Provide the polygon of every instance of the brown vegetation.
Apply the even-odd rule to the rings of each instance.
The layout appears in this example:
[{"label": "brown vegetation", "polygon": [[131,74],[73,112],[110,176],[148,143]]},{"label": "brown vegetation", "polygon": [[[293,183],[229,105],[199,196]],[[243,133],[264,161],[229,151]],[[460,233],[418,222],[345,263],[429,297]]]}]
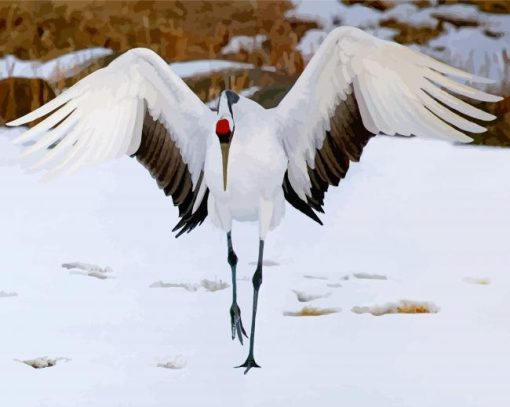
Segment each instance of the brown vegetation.
[{"label": "brown vegetation", "polygon": [[402,44],[416,43],[417,44],[425,44],[433,38],[437,37],[443,30],[442,24],[439,21],[435,27],[418,26],[398,21],[393,18],[381,21],[381,26],[397,30],[394,40]]},{"label": "brown vegetation", "polygon": [[[2,123],[36,108],[93,71],[106,65],[114,58],[128,49],[141,46],[151,48],[168,61],[219,58],[251,63],[256,66],[269,65],[276,67],[275,73],[258,69],[233,69],[184,79],[204,102],[216,98],[227,82],[233,90],[238,91],[255,86],[260,89],[250,97],[266,107],[275,107],[288,91],[304,68],[304,59],[296,47],[307,30],[317,27],[317,23],[286,17],[285,13],[293,7],[289,0],[267,1],[167,1],[103,1],[83,2],[44,1],[6,2],[0,1],[0,56],[11,54],[24,58],[47,60],[71,51],[98,46],[112,48],[115,54],[100,59],[70,78],[64,77],[49,85],[40,80],[28,80],[12,79],[0,82],[0,115],[3,119]],[[488,124],[489,132],[473,136],[476,144],[510,146],[510,105],[507,99],[496,104],[481,104],[480,107],[497,115],[499,119]],[[444,20],[457,25],[473,25],[474,22],[441,18],[435,27],[419,27],[389,19],[382,22],[382,26],[398,30],[394,40],[401,43],[425,43],[442,32]],[[251,36],[263,35],[266,39],[254,48],[225,53],[221,49],[237,35]],[[392,7],[397,2],[389,0],[379,1],[341,0],[345,3],[362,3],[381,10]],[[482,2],[470,1],[486,11],[503,10],[502,2],[492,1]],[[506,96],[510,95],[510,84],[506,84]],[[422,6],[429,1],[423,0],[415,4]],[[13,86],[20,88],[15,92]]]},{"label": "brown vegetation", "polygon": [[222,57],[221,50],[233,36],[242,35],[253,36],[259,34],[266,35],[268,39],[262,49],[249,54],[245,52],[228,56],[234,59],[257,64],[271,64],[285,71],[293,73],[302,69],[303,61],[299,53],[293,51],[301,36],[310,28],[315,27],[315,23],[287,20],[284,15],[292,6],[288,0],[268,1],[192,1],[188,2],[176,1],[74,1],[46,1],[0,2],[0,55],[13,54],[24,59],[39,59],[46,60],[76,50],[98,46],[110,48],[118,53],[137,46],[150,47],[164,58],[173,61]]},{"label": "brown vegetation", "polygon": [[364,307],[356,306],[352,308],[352,312],[359,314],[369,313],[375,316],[380,316],[388,314],[415,314],[436,313],[440,310],[437,306],[431,303],[406,300],[402,300],[397,303],[390,303],[382,305],[377,305],[369,307]]},{"label": "brown vegetation", "polygon": [[331,314],[340,312],[340,310],[335,308],[320,308],[305,306],[301,310],[297,311],[286,311],[282,314],[285,316],[308,317],[311,316],[319,316]]},{"label": "brown vegetation", "polygon": [[21,116],[26,114],[52,99],[56,96],[53,90],[43,79],[13,78],[12,77],[0,81],[0,126]]}]

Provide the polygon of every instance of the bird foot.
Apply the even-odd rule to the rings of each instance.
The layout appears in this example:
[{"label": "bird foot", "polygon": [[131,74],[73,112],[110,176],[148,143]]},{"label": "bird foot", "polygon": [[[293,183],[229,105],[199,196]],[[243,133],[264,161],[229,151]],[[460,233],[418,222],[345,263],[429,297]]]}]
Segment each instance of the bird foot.
[{"label": "bird foot", "polygon": [[248,337],[243,326],[241,318],[241,312],[237,304],[238,303],[233,303],[230,309],[231,323],[232,336],[232,340],[235,340],[236,334],[242,346],[243,344],[243,336]]},{"label": "bird foot", "polygon": [[260,368],[260,367],[255,361],[253,356],[251,355],[249,355],[246,361],[241,365],[236,367],[236,368],[240,368],[242,367],[246,368],[244,372],[245,376],[251,368]]}]

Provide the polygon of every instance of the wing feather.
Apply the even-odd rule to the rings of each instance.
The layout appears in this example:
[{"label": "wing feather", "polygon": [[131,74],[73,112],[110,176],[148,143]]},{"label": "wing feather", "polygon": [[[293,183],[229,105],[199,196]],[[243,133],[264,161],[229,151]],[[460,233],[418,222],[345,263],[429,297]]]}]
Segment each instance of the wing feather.
[{"label": "wing feather", "polygon": [[472,139],[462,132],[480,133],[487,129],[469,119],[494,120],[494,116],[470,105],[448,92],[482,101],[495,102],[501,98],[452,80],[447,75],[477,83],[491,83],[489,79],[479,77],[449,66],[432,58],[398,44],[378,39],[354,27],[340,27],[330,33],[293,87],[275,110],[281,125],[280,132],[289,161],[283,187],[287,201],[318,222],[313,210],[322,210],[324,194],[329,185],[337,185],[349,169],[349,161],[358,161],[364,147],[370,138],[379,133],[394,135],[429,137],[468,143]]},{"label": "wing feather", "polygon": [[[48,177],[75,171],[82,167],[101,163],[126,155],[135,155],[148,170],[167,195],[171,195],[174,203],[179,209],[181,231],[189,231],[202,222],[207,214],[207,207],[196,201],[198,191],[202,185],[206,146],[206,138],[213,125],[214,115],[156,53],[148,49],[138,48],[124,53],[108,66],[89,75],[48,103],[28,114],[9,123],[10,126],[22,125],[37,119],[44,119],[14,141],[20,143],[35,139],[35,143],[22,152],[22,158],[39,154],[39,160],[32,166],[33,170],[45,169]],[[206,199],[207,191],[202,188],[200,199]],[[198,215],[192,213],[195,206]]]}]

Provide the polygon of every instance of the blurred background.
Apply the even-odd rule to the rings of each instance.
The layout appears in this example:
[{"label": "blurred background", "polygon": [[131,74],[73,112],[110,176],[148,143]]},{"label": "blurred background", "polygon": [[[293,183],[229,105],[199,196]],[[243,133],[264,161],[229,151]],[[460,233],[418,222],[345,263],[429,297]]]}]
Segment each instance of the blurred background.
[{"label": "blurred background", "polygon": [[497,115],[498,119],[489,125],[489,132],[474,136],[475,143],[497,146],[510,146],[510,1],[468,0],[463,1],[435,0],[398,1],[394,0],[252,1],[94,1],[84,2],[44,1],[0,2],[0,125],[22,115],[46,102],[89,73],[106,65],[123,52],[133,47],[147,47],[155,51],[170,64],[203,101],[213,103],[219,92],[227,86],[268,107],[275,106],[290,88],[329,31],[340,25],[357,26],[379,37],[405,44],[452,65],[495,80],[495,84],[484,87],[489,91],[506,97],[500,102],[493,104],[480,103],[480,107]]}]

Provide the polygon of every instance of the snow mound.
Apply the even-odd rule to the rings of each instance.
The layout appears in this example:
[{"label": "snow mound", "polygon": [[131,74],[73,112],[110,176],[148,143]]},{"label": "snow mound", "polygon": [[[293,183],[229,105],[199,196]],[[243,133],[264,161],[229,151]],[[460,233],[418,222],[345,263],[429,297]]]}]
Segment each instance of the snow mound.
[{"label": "snow mound", "polygon": [[206,279],[202,279],[200,283],[168,283],[161,281],[156,281],[149,286],[152,288],[183,288],[187,291],[194,292],[198,291],[198,289],[202,288],[209,292],[213,292],[225,289],[231,286],[222,280],[216,281]]},{"label": "snow mound", "polygon": [[396,303],[388,303],[383,305],[365,306],[354,306],[351,311],[357,314],[369,313],[375,316],[380,316],[388,314],[413,314],[432,313],[436,313],[440,310],[436,305],[430,302],[420,302],[409,300],[402,300]]},{"label": "snow mound", "polygon": [[103,267],[86,263],[76,262],[74,263],[66,263],[62,264],[62,267],[68,269],[78,269],[90,272],[103,273],[112,273],[113,269],[109,266]]},{"label": "snow mound", "polygon": [[186,360],[181,356],[180,355],[176,357],[169,360],[164,361],[157,364],[157,367],[168,369],[176,370],[183,369],[187,364]]},{"label": "snow mound", "polygon": [[332,293],[328,293],[318,294],[320,293],[313,294],[309,294],[305,292],[296,290],[292,290],[296,295],[299,302],[309,302],[318,299],[329,297]]},{"label": "snow mound", "polygon": [[8,55],[0,59],[0,79],[4,79],[8,77],[41,78],[51,83],[57,81],[58,79],[72,77],[79,71],[92,63],[99,58],[109,55],[114,51],[99,47],[71,52],[46,62],[42,62],[37,60],[22,60],[12,55]]},{"label": "snow mound", "polygon": [[55,366],[59,361],[64,361],[69,363],[70,359],[61,357],[57,358],[49,358],[45,356],[44,357],[34,358],[36,359],[22,360],[15,360],[32,367],[35,369],[41,369]]},{"label": "snow mound", "polygon": [[62,267],[69,270],[69,274],[79,275],[83,275],[100,279],[104,279],[113,278],[112,276],[108,276],[107,273],[112,273],[113,270],[110,266],[102,267],[86,263],[74,262],[76,263],[66,263],[62,264]]},{"label": "snow mound", "polygon": [[268,66],[256,67],[255,64],[235,62],[227,60],[195,60],[193,61],[177,62],[169,64],[170,68],[178,75],[182,78],[186,78],[194,76],[205,75],[214,72],[229,70],[244,70],[261,69],[264,71],[272,72],[276,71],[276,67]]},{"label": "snow mound", "polygon": [[256,49],[261,47],[262,43],[267,40],[267,36],[259,34],[253,37],[244,35],[236,36],[232,37],[227,45],[222,48],[221,52],[224,54],[237,53],[243,49],[252,52]]}]

